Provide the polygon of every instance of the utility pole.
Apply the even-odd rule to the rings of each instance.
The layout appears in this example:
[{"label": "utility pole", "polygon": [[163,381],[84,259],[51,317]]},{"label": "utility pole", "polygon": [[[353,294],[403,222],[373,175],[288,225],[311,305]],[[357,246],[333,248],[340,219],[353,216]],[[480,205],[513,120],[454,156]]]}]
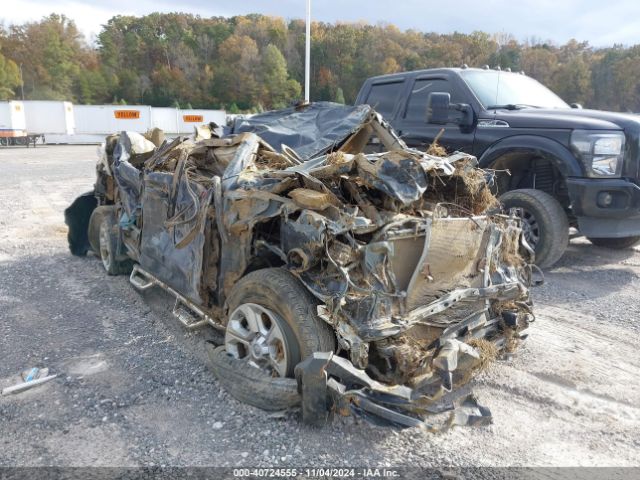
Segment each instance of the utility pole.
[{"label": "utility pole", "polygon": [[311,30],[311,0],[306,0],[307,5],[306,8],[306,33],[305,56],[305,103],[310,103],[310,52]]},{"label": "utility pole", "polygon": [[24,102],[24,85],[22,67],[22,63],[20,63],[19,66],[20,77],[21,93],[21,97]]}]

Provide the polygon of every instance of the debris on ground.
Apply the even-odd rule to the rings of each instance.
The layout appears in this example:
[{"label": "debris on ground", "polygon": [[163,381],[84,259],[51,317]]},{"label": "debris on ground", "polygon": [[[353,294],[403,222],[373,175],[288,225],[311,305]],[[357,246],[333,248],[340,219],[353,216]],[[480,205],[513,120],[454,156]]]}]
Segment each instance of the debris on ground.
[{"label": "debris on ground", "polygon": [[57,374],[52,375],[48,375],[50,369],[46,368],[40,369],[35,367],[22,372],[20,375],[22,382],[2,389],[1,395],[6,395],[19,393],[34,387],[45,383],[57,377]]}]

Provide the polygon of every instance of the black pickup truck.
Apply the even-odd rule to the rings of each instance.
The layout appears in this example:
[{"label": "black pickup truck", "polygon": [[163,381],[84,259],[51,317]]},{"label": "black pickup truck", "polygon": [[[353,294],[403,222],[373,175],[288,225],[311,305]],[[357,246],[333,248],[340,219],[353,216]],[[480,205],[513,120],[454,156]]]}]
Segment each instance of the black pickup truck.
[{"label": "black pickup truck", "polygon": [[618,113],[583,109],[577,104],[569,105],[542,84],[523,74],[497,70],[461,67],[424,70],[380,76],[368,79],[360,91],[355,104],[370,104],[387,119],[409,146],[426,149],[440,133],[439,143],[449,151],[464,151],[477,157],[481,168],[496,169],[496,188],[505,207],[519,208],[524,219],[525,237],[536,252],[536,263],[544,268],[552,265],[561,257],[567,247],[570,227],[574,227],[596,245],[618,249],[631,247],[640,240],[640,116]]}]

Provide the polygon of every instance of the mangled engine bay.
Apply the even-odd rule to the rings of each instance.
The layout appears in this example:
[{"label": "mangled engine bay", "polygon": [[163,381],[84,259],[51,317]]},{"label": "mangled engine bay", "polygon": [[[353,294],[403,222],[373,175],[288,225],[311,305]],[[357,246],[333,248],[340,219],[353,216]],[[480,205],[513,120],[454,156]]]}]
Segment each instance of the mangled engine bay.
[{"label": "mangled engine bay", "polygon": [[163,141],[125,133],[109,137],[98,170],[95,194],[99,205],[116,205],[120,255],[136,263],[130,279],[141,289],[155,283],[176,295],[180,304],[206,323],[225,329],[229,316],[227,301],[236,283],[249,272],[265,268],[282,267],[292,274],[316,300],[315,312],[335,333],[336,352],[316,352],[295,367],[305,419],[316,423],[330,405],[385,418],[403,425],[417,424],[433,403],[503,352],[513,350],[533,317],[529,295],[532,258],[515,215],[504,214],[488,186],[492,174],[478,169],[474,157],[459,153],[442,159],[408,147],[369,106],[348,107],[325,102],[239,119],[226,135],[211,127],[198,129],[194,137]]}]

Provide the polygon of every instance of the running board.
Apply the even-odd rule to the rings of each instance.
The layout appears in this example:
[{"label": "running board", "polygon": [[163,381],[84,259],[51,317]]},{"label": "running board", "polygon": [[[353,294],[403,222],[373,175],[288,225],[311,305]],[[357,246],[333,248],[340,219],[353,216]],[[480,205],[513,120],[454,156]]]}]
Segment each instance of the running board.
[{"label": "running board", "polygon": [[180,298],[176,298],[176,301],[172,313],[175,318],[179,320],[182,325],[189,330],[194,330],[205,326],[209,324],[206,318],[201,318],[199,314],[194,311],[189,305],[183,303]]},{"label": "running board", "polygon": [[175,318],[188,330],[193,330],[201,328],[208,325],[218,329],[224,329],[223,325],[217,321],[196,304],[188,299],[168,285],[140,267],[139,264],[135,264],[129,279],[131,284],[139,291],[145,291],[154,286],[159,287],[175,297],[176,301],[172,313]]}]

